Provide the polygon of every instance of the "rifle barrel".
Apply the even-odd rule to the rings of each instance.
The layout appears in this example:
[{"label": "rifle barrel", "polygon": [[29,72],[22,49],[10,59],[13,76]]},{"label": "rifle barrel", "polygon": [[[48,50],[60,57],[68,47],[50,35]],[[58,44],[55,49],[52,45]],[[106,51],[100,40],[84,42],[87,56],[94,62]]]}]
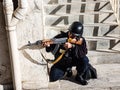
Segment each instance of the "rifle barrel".
[{"label": "rifle barrel", "polygon": [[27,46],[38,45],[42,45],[42,43],[47,42],[52,42],[52,44],[64,44],[67,40],[69,38],[64,37],[66,38],[55,38],[48,40],[43,41],[45,40],[39,40],[34,43],[31,43],[29,40]]},{"label": "rifle barrel", "polygon": [[39,40],[34,43],[31,43],[29,40],[27,46],[37,45],[41,45],[42,44],[42,40]]},{"label": "rifle barrel", "polygon": [[66,38],[53,38],[52,40],[54,45],[55,44],[62,44],[66,42],[68,38],[64,37]]}]

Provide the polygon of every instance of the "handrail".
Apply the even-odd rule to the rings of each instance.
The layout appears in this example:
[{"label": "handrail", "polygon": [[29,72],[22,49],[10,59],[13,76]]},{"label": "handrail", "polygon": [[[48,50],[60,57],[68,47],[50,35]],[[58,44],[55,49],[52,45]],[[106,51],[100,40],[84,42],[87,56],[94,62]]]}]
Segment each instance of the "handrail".
[{"label": "handrail", "polygon": [[118,24],[120,25],[120,5],[119,7],[120,3],[120,0],[110,0],[110,2],[112,6],[112,8],[117,19]]}]

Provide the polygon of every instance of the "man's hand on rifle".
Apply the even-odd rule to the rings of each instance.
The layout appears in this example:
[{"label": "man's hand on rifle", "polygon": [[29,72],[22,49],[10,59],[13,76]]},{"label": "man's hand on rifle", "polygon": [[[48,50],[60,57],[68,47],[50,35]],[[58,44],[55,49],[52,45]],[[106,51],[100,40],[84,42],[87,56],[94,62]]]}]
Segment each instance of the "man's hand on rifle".
[{"label": "man's hand on rifle", "polygon": [[69,39],[71,40],[67,40],[69,41],[65,43],[64,46],[66,49],[72,48],[73,47],[73,43],[74,45],[77,40],[75,39]]},{"label": "man's hand on rifle", "polygon": [[46,41],[48,40],[43,40],[42,42],[42,46],[46,47],[50,47],[51,41],[50,40]]},{"label": "man's hand on rifle", "polygon": [[72,44],[68,42],[67,41],[64,45],[65,49],[67,49],[72,48]]}]

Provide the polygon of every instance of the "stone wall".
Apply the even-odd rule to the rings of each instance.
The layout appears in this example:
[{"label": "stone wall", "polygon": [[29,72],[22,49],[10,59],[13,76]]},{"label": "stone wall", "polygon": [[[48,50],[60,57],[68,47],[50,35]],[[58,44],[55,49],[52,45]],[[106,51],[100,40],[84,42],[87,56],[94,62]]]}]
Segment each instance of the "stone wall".
[{"label": "stone wall", "polygon": [[[120,34],[120,30],[118,26],[114,26],[114,25],[110,26],[105,24],[105,26],[103,23],[106,22],[115,21],[115,16],[112,14],[104,13],[99,15],[97,14],[93,15],[89,14],[88,9],[93,11],[99,9],[96,7],[103,7],[105,3],[105,2],[100,3],[102,4],[86,4],[88,5],[78,3],[71,5],[73,6],[67,5],[58,5],[60,4],[73,2],[73,1],[77,2],[78,0],[28,0],[29,7],[28,12],[24,19],[20,21],[17,25],[16,33],[17,35],[19,55],[20,65],[22,77],[22,82],[23,88],[30,88],[32,89],[46,87],[48,84],[48,80],[49,80],[48,76],[47,65],[45,61],[43,59],[41,55],[41,51],[47,58],[53,58],[46,53],[45,52],[44,48],[34,46],[32,47],[27,47],[24,45],[28,44],[28,41],[34,42],[37,40],[51,38],[62,30],[62,31],[66,31],[69,25],[74,21],[80,21],[84,23],[85,28],[84,32],[84,36],[88,37],[99,36],[103,37],[104,39],[100,39],[96,40],[92,39],[92,42],[88,42],[88,45],[89,49],[96,51],[95,52],[91,52],[88,56],[92,57],[91,60],[94,58],[94,60],[99,59],[99,61],[105,59],[103,60],[107,60],[106,63],[108,63],[108,58],[103,57],[103,54],[109,56],[110,59],[113,54],[113,53],[108,52],[104,51],[108,54],[102,53],[92,54],[97,52],[97,49],[104,49],[102,50],[109,49],[115,49],[113,50],[119,53],[114,53],[114,56],[115,55],[119,56],[115,58],[120,58],[119,52],[120,48],[119,38]],[[7,83],[11,82],[11,74],[9,57],[7,39],[5,28],[4,16],[2,10],[2,4],[0,1],[0,17],[1,15],[0,19],[0,41],[1,39],[0,48],[0,76],[1,74],[0,81],[2,83]],[[102,9],[104,10],[111,9],[110,4],[108,4],[103,8]],[[104,36],[109,37],[109,36],[114,39],[106,39],[105,40]],[[101,24],[96,26],[95,25],[94,23],[99,23],[102,22],[102,25]],[[15,8],[17,7],[17,2],[14,2]],[[85,0],[79,0],[81,1],[87,1]],[[114,36],[118,36],[115,39]],[[74,15],[74,14],[78,14],[79,15]],[[78,5],[75,4],[80,4]],[[80,7],[85,7],[83,8]],[[57,15],[54,14],[59,14]]]},{"label": "stone wall", "polygon": [[11,73],[10,61],[9,54],[8,45],[6,32],[5,27],[4,15],[3,12],[2,3],[0,0],[0,84],[8,84],[12,82]]},{"label": "stone wall", "polygon": [[19,57],[21,69],[22,76],[22,80],[23,86],[24,88],[28,86],[28,87],[32,87],[32,88],[36,87],[43,88],[41,87],[46,87],[48,84],[48,77],[47,66],[46,62],[42,59],[41,55],[41,51],[43,53],[44,50],[39,48],[40,47],[24,47],[24,45],[28,44],[28,41],[32,42],[32,43],[38,40],[43,39],[44,35],[43,26],[42,11],[41,0],[28,0],[29,7],[28,12],[24,19],[20,21],[17,25],[17,30],[16,28],[17,34],[18,45],[19,53]]},{"label": "stone wall", "polygon": [[[112,22],[116,20],[114,14],[110,14],[107,10],[111,10],[111,8],[110,3],[106,2],[97,3],[93,3],[81,4],[76,0],[42,0],[44,1],[36,0],[30,0],[29,3],[29,9],[27,14],[25,18],[18,23],[17,28],[18,48],[20,53],[21,69],[22,75],[22,79],[24,87],[28,85],[29,82],[33,83],[37,82],[40,88],[42,86],[38,83],[40,82],[46,82],[45,78],[47,77],[47,66],[41,65],[41,63],[44,63],[44,59],[43,61],[40,53],[46,51],[43,49],[39,49],[41,48],[35,47],[26,48],[23,46],[29,42],[27,41],[35,42],[35,41],[40,39],[51,38],[62,30],[62,31],[66,31],[69,25],[74,21],[81,21],[84,25],[85,27],[84,32],[84,36],[89,37],[102,37],[105,39],[91,39],[91,40],[88,44],[89,49],[94,50],[102,49],[103,50],[107,49],[107,50],[111,47],[115,49],[116,50],[120,48],[119,43],[117,44],[114,43],[113,47],[111,45],[112,40],[113,42],[118,41],[118,37],[117,39],[115,38],[111,39],[113,35],[115,35],[119,36],[120,32],[119,27],[115,25],[115,26],[111,24],[105,24],[103,23]],[[107,12],[103,12],[95,14],[94,15],[94,11],[99,11],[100,7],[103,10]],[[65,3],[69,3],[72,2],[74,3],[71,5],[63,4]],[[103,36],[110,36],[110,38],[107,38]],[[104,55],[102,53],[100,59],[103,59],[102,55]],[[93,57],[95,56],[90,53],[89,54]],[[94,57],[97,57],[99,53],[96,53],[98,54]],[[31,75],[28,74],[31,73]],[[80,8],[83,7],[85,8]]]}]

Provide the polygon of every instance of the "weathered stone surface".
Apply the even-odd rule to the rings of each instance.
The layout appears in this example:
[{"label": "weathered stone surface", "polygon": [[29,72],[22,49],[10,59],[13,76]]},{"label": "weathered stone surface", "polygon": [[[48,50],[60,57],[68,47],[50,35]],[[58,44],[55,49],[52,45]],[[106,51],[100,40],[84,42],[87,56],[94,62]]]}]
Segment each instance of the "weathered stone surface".
[{"label": "weathered stone surface", "polygon": [[[91,14],[91,10],[93,13],[96,6],[96,9],[98,4],[92,3],[87,3],[84,8],[79,8],[84,4],[80,4],[78,9],[78,3],[71,5],[71,8],[68,8],[68,5],[58,5],[63,3],[67,3],[67,0],[45,0],[42,2],[38,0],[32,0],[28,2],[30,7],[27,15],[24,20],[20,21],[18,25],[17,26],[17,31],[18,45],[19,49],[24,46],[29,41],[33,42],[39,39],[48,38],[46,39],[51,38],[53,37],[61,31],[67,31],[67,29],[72,22],[82,20],[80,21],[84,23],[84,33],[83,35],[87,37],[99,36],[108,35],[118,35],[119,37],[119,32],[118,27],[114,26],[109,26],[113,24],[105,24],[107,25],[101,24],[99,25],[99,23],[104,22],[112,22],[116,20],[115,16],[111,14],[110,18],[108,13],[107,10],[111,10],[110,4],[107,4],[102,10],[106,11],[102,13],[102,11],[99,15],[97,14]],[[27,48],[20,50],[19,50],[20,54],[21,64],[22,64],[21,68],[23,84],[24,88],[26,87],[26,88],[32,85],[33,83],[32,89],[36,88],[36,87],[40,88],[41,86],[40,81],[47,81],[46,76],[48,79],[47,74],[47,67],[45,66],[41,66],[40,63],[42,62],[42,58],[40,54],[40,52],[38,48],[32,47],[34,48]],[[103,63],[110,63],[119,62],[119,60],[117,60],[113,61],[112,55],[116,55],[115,56],[116,59],[120,57],[118,53],[107,53],[109,52],[104,53],[104,51],[100,53],[96,51],[101,49],[105,50],[110,48],[110,47],[114,48],[115,50],[119,49],[119,44],[115,45],[115,43],[111,46],[111,40],[113,40],[113,39],[97,39],[92,41],[88,41],[88,49],[91,50],[97,50],[95,51],[90,51],[88,54],[89,59],[90,57],[90,62],[94,64]],[[100,7],[104,6],[106,2],[101,2],[99,7]],[[117,42],[118,38],[113,41]],[[81,10],[85,12],[80,13]],[[39,72],[41,68],[42,72]],[[98,23],[98,24],[94,24],[94,23]],[[49,26],[53,26],[53,28],[51,27]],[[31,73],[30,77],[29,73]],[[105,18],[109,18],[110,19],[107,19]],[[78,14],[81,13],[81,15]],[[63,27],[63,28],[60,27],[64,26]],[[57,15],[54,14],[59,14]],[[42,50],[45,52],[43,49]]]},{"label": "weathered stone surface", "polygon": [[0,84],[12,83],[10,82],[12,82],[11,73],[10,61],[9,57],[9,53],[7,40],[7,36],[5,28],[5,24],[3,10],[2,4],[0,1]]},{"label": "weathered stone surface", "polygon": [[[26,17],[17,24],[17,31],[16,29],[18,43],[19,55],[21,69],[22,79],[23,88],[26,89],[36,90],[36,88],[41,90],[41,88],[47,87],[48,83],[48,78],[47,67],[46,62],[42,59],[41,52],[44,53],[45,51],[44,49],[40,49],[40,47],[33,47],[29,48],[27,47],[23,47],[29,42],[27,41],[35,42],[35,41],[40,39],[51,38],[53,37],[61,31],[66,31],[71,23],[74,21],[80,21],[84,23],[84,31],[83,36],[87,37],[100,36],[115,37],[116,39],[115,40],[107,39],[99,39],[94,40],[92,39],[93,42],[88,42],[88,49],[91,50],[95,50],[93,51],[89,51],[88,54],[91,63],[95,65],[95,64],[112,63],[120,63],[120,42],[119,44],[120,36],[120,27],[119,27],[113,23],[109,24],[103,24],[106,23],[116,21],[116,19],[114,15],[109,13],[105,13],[95,14],[91,14],[87,11],[96,11],[100,8],[102,7],[102,9],[98,11],[100,11],[111,10],[111,6],[110,3],[106,4],[108,2],[103,2],[95,4],[95,3],[80,4],[78,9],[78,3],[75,4],[70,7],[69,5],[60,6],[59,4],[66,3],[72,1],[78,2],[78,0],[33,0],[28,0],[29,8]],[[99,90],[118,90],[120,87],[120,85],[118,81],[116,81],[115,82],[113,76],[111,79],[110,75],[112,70],[116,75],[120,74],[113,71],[118,71],[119,67],[119,66],[115,64],[110,65],[103,65],[99,66],[99,65],[95,66],[98,70],[99,76],[98,80],[90,80],[90,84],[86,87],[64,80],[61,80],[58,85],[59,86],[54,87],[50,87],[51,90],[55,89],[56,90],[60,89],[67,90],[94,90],[92,89]],[[9,57],[7,41],[7,37],[6,35],[4,18],[2,9],[2,5],[1,0],[0,1],[0,42],[1,40],[0,47],[0,79],[1,84],[11,82],[10,64]],[[60,16],[51,16],[48,14],[60,14]],[[49,55],[46,54],[44,55],[50,58]],[[55,26],[55,27],[51,28],[50,26]],[[96,1],[102,1],[100,0],[93,0]],[[78,14],[82,11],[81,15]],[[104,73],[101,71],[106,70]],[[108,75],[109,73],[109,77],[105,77]],[[0,88],[4,88],[1,85]],[[54,28],[57,26],[59,28]],[[60,27],[59,26],[63,26],[63,28]],[[118,80],[120,79],[116,76]],[[85,1],[83,0],[79,0],[80,1]],[[54,5],[57,4],[56,6]],[[99,67],[104,67],[102,68]],[[105,67],[110,67],[108,68]],[[106,83],[109,82],[108,84]],[[102,86],[107,86],[105,87]]]},{"label": "weathered stone surface", "polygon": [[[43,21],[42,17],[41,4],[40,0],[30,0],[29,3],[29,11],[26,17],[17,24],[17,30],[16,28],[17,33],[18,47],[19,51],[19,55],[21,70],[22,78],[22,82],[23,86],[27,87],[26,86],[26,82],[29,87],[31,86],[34,87],[34,85],[31,85],[31,81],[33,83],[39,83],[39,87],[47,87],[48,85],[48,80],[49,80],[48,78],[47,65],[45,61],[44,62],[41,55],[41,51],[42,52],[40,48],[38,47],[34,48],[36,47],[25,47],[24,49],[24,45],[28,44],[28,40],[29,41],[32,43],[36,41],[44,38],[44,34]],[[40,83],[41,82],[43,83]]]},{"label": "weathered stone surface", "polygon": [[97,65],[100,64],[107,64],[116,63],[120,63],[120,58],[119,60],[120,56],[120,52],[118,51],[113,50],[109,50],[101,49],[102,50],[90,51],[88,52],[87,56],[88,56],[91,63],[96,65],[97,63]]},{"label": "weathered stone surface", "polygon": [[120,76],[119,78],[120,72],[120,64],[99,64],[101,65],[97,65],[93,66],[97,69],[98,78],[96,79],[92,79],[88,81],[88,85],[84,86],[77,84],[78,83],[74,80],[74,76],[73,79],[64,80],[60,80],[56,82],[52,83],[49,84],[49,88],[43,88],[45,89],[40,88],[32,89],[23,89],[26,90],[119,90],[120,88]]}]

